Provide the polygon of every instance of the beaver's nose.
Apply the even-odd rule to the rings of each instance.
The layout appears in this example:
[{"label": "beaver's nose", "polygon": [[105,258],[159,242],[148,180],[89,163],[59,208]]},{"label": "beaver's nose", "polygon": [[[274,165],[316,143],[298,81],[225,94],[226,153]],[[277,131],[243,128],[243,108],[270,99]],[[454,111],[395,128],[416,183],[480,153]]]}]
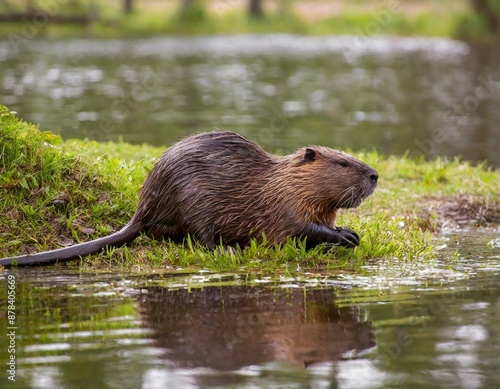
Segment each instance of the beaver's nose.
[{"label": "beaver's nose", "polygon": [[373,183],[377,183],[378,179],[379,176],[377,171],[372,169],[370,176],[370,178]]}]

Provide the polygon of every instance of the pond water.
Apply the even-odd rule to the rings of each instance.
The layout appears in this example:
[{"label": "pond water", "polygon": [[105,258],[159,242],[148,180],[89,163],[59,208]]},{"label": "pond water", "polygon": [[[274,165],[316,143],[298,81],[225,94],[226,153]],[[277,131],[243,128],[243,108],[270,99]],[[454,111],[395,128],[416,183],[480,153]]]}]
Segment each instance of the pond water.
[{"label": "pond water", "polygon": [[87,138],[99,140],[115,140],[121,137],[128,142],[167,145],[190,133],[217,128],[237,131],[253,139],[270,151],[290,152],[299,146],[317,143],[337,148],[376,150],[386,154],[462,157],[471,161],[486,160],[493,166],[500,167],[500,47],[471,46],[461,42],[439,39],[342,37],[304,37],[285,35],[244,36],[194,38],[158,38],[142,40],[80,40],[50,41],[11,39],[0,41],[0,100],[26,120],[40,124],[42,129],[58,132],[65,138]]},{"label": "pond water", "polygon": [[[165,271],[149,274],[81,271],[74,267],[61,266],[49,268],[9,270],[0,275],[0,327],[4,334],[0,339],[1,387],[26,388],[144,388],[232,388],[495,388],[500,386],[499,354],[500,350],[500,239],[497,231],[465,231],[444,236],[439,247],[442,256],[434,263],[423,264],[380,262],[369,263],[359,274],[333,274],[325,269],[301,269],[286,275],[249,274],[245,272],[218,274],[207,272]],[[9,347],[15,348],[15,383],[7,382],[8,373]],[[9,287],[15,284],[14,316],[6,315]],[[460,257],[449,260],[456,250]]]}]

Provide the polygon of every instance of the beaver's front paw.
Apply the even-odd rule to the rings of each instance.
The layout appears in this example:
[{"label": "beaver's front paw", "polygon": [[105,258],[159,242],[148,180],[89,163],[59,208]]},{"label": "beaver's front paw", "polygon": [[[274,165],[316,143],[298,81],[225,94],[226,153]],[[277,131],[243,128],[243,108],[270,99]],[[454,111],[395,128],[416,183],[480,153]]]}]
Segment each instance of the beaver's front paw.
[{"label": "beaver's front paw", "polygon": [[309,223],[307,231],[304,235],[307,235],[306,246],[308,250],[320,244],[327,243],[327,247],[336,246],[341,246],[351,248],[359,245],[359,235],[351,229],[340,227],[331,228],[326,226],[314,223]]},{"label": "beaver's front paw", "polygon": [[331,230],[338,234],[337,238],[336,236],[337,242],[328,242],[338,245],[349,248],[355,247],[359,245],[360,236],[354,231],[348,228],[342,227],[337,227]]}]

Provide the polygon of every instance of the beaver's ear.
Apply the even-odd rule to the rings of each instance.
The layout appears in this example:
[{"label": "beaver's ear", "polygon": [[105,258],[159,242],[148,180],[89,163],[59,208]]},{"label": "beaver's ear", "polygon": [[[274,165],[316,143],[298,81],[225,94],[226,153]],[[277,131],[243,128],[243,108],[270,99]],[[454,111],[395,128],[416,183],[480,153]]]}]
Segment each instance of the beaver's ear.
[{"label": "beaver's ear", "polygon": [[303,161],[307,163],[309,162],[313,162],[316,158],[316,152],[314,149],[310,148],[306,148],[303,158]]}]

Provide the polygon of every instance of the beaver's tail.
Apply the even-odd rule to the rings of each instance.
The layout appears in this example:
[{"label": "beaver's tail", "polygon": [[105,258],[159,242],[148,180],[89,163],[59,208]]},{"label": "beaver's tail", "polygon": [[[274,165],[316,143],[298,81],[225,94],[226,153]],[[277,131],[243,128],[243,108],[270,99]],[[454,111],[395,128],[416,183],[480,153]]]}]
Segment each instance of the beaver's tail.
[{"label": "beaver's tail", "polygon": [[26,266],[49,265],[54,263],[67,261],[75,259],[98,252],[107,246],[112,246],[116,247],[121,246],[135,239],[140,233],[142,229],[142,223],[137,221],[132,221],[120,230],[108,236],[87,242],[65,248],[53,250],[32,255],[25,255],[0,259],[0,264],[6,268],[14,266]]}]

